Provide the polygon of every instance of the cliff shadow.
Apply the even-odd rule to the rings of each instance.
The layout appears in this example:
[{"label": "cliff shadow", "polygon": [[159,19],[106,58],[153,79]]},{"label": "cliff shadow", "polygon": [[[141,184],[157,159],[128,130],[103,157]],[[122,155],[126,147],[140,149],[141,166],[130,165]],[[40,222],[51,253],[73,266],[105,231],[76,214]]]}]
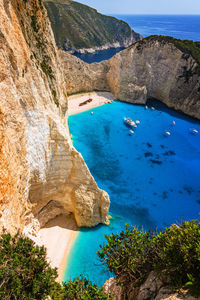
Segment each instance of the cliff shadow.
[{"label": "cliff shadow", "polygon": [[72,213],[68,215],[61,214],[57,216],[53,219],[47,222],[42,228],[46,228],[57,227],[55,226],[60,227],[66,229],[75,231],[79,231],[79,229],[77,225],[73,214]]}]

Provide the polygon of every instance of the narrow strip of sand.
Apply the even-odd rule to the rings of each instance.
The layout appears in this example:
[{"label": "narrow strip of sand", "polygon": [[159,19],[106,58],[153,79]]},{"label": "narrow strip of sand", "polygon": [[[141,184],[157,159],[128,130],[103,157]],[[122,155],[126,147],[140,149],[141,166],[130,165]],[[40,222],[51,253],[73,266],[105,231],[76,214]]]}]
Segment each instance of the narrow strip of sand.
[{"label": "narrow strip of sand", "polygon": [[112,103],[115,99],[114,95],[109,92],[88,92],[90,93],[85,93],[75,94],[71,96],[68,97],[68,114],[71,115],[79,113],[93,108],[99,106],[103,105],[107,103]]},{"label": "narrow strip of sand", "polygon": [[73,215],[67,216],[61,215],[48,222],[44,228],[40,229],[40,235],[42,244],[47,248],[47,258],[50,263],[52,267],[58,268],[58,282],[62,282],[67,262],[68,256],[75,240],[78,234],[78,229],[75,221]]}]

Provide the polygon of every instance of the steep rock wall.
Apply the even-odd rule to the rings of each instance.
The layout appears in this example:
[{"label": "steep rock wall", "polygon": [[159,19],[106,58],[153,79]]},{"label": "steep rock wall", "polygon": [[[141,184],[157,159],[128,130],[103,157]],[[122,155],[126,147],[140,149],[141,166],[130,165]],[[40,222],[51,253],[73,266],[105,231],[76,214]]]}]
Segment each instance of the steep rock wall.
[{"label": "steep rock wall", "polygon": [[45,8],[40,0],[31,0],[27,1],[19,0],[1,0],[0,5],[0,93],[1,97],[0,104],[0,198],[1,203],[0,210],[0,228],[4,227],[13,232],[29,228],[32,234],[38,225],[37,219],[41,226],[56,215],[74,213],[78,226],[93,226],[99,223],[108,223],[109,198],[105,191],[99,190],[80,154],[75,150],[71,142],[68,126],[67,111],[67,97],[60,59],[57,54],[52,32]]},{"label": "steep rock wall", "polygon": [[73,94],[79,92],[86,92],[95,90],[96,91],[109,91],[110,88],[106,79],[106,75],[109,69],[108,65],[106,61],[100,63],[96,63],[88,64],[64,51],[58,50],[59,55],[63,63],[63,70],[65,78],[66,89],[69,94]]},{"label": "steep rock wall", "polygon": [[151,37],[153,39],[146,39],[131,46],[127,49],[117,54],[108,61],[109,67],[109,71],[107,75],[108,84],[111,90],[117,98],[123,101],[134,103],[145,104],[148,98],[156,98],[175,110],[179,110],[193,117],[200,118],[200,82],[199,63],[190,55],[185,53],[179,49],[171,42],[167,42],[164,40]]},{"label": "steep rock wall", "polygon": [[[199,62],[191,55],[178,48],[172,41],[167,41],[162,37],[152,37],[138,42],[126,49],[118,53],[108,61],[104,61],[100,63],[88,64],[62,51],[60,55],[65,69],[65,81],[67,90],[71,93],[82,91],[100,90],[111,91],[118,100],[138,104],[145,104],[148,98],[156,98],[175,110],[179,110],[188,115],[200,119],[200,69]],[[67,71],[70,67],[70,76],[67,76]]]}]

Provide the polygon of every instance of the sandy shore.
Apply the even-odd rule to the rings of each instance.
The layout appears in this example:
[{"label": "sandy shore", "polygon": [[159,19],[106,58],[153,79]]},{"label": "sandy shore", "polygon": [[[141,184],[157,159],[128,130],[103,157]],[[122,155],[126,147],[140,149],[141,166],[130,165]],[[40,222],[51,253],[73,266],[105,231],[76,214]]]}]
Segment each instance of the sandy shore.
[{"label": "sandy shore", "polygon": [[69,115],[71,115],[85,111],[104,104],[109,103],[110,103],[115,100],[115,99],[114,95],[108,92],[91,92],[89,93],[82,93],[73,95],[68,97],[68,111]]},{"label": "sandy shore", "polygon": [[42,243],[47,249],[47,256],[50,263],[52,267],[58,267],[58,281],[62,282],[67,261],[68,256],[73,243],[76,238],[78,234],[78,229],[73,216],[67,216],[61,215],[47,223],[45,228],[40,229],[40,234]]}]

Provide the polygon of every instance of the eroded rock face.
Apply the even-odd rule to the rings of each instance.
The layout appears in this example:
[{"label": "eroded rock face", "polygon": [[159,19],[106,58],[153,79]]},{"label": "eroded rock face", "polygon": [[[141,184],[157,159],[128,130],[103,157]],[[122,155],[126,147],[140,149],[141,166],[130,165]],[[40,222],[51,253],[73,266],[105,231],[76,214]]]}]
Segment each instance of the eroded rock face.
[{"label": "eroded rock face", "polygon": [[173,43],[151,39],[144,40],[133,45],[127,49],[117,54],[108,61],[109,65],[109,71],[107,74],[107,79],[112,93],[119,99],[130,103],[145,104],[148,98],[155,98],[163,102],[168,106],[181,111],[193,117],[200,118],[200,76],[196,71],[199,67],[197,62],[189,55],[187,55],[177,48]]},{"label": "eroded rock face", "polygon": [[131,287],[131,283],[128,288],[124,289],[121,287],[117,286],[117,282],[115,278],[111,278],[105,282],[103,288],[105,293],[108,294],[113,294],[115,300],[177,300],[181,299],[188,300],[199,300],[200,298],[196,298],[187,293],[187,291],[174,292],[161,281],[158,277],[156,273],[157,272],[152,271],[149,275],[145,282],[141,286],[137,288]]},{"label": "eroded rock face", "polygon": [[96,63],[88,64],[64,51],[59,50],[59,55],[63,63],[63,70],[65,78],[66,87],[68,94],[71,94],[79,92],[86,92],[95,90],[98,91],[109,91],[110,88],[106,79],[106,74],[108,71],[108,66],[106,60],[100,63]]},{"label": "eroded rock face", "polygon": [[0,93],[1,97],[0,102],[0,196],[1,204],[0,208],[1,226],[14,233],[18,228],[22,231],[28,228],[33,231],[39,226],[37,219],[42,227],[48,220],[62,213],[66,214],[73,213],[79,226],[93,226],[99,223],[108,223],[109,196],[103,191],[99,190],[80,154],[75,150],[71,142],[68,126],[67,111],[67,94],[60,60],[57,54],[52,32],[46,12],[41,1],[35,0],[26,1],[20,0],[0,1]]},{"label": "eroded rock face", "polygon": [[[108,61],[104,61],[100,63],[88,64],[62,51],[60,54],[64,64],[66,88],[71,93],[94,90],[109,91],[113,93],[117,99],[135,104],[145,104],[148,98],[156,98],[175,110],[179,110],[188,115],[200,119],[200,73],[196,71],[200,67],[195,59],[190,55],[185,53],[179,49],[171,42],[167,42],[161,39],[151,38],[153,39],[145,39],[134,44],[128,48],[118,53]],[[70,76],[67,76],[67,71],[70,67]]]}]

